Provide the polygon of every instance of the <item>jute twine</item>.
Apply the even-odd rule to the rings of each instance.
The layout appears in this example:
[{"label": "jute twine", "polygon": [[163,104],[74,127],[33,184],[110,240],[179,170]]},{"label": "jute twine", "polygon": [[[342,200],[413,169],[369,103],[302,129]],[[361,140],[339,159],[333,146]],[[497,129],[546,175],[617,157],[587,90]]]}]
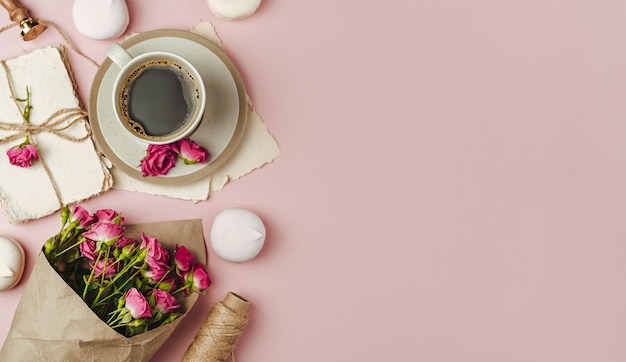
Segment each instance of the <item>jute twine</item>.
[{"label": "jute twine", "polygon": [[207,362],[222,362],[232,355],[232,362],[234,362],[234,348],[247,323],[247,311],[249,304],[246,300],[232,292],[229,292],[222,302],[218,302],[212,306],[208,314],[194,340],[185,353],[181,362],[194,362],[198,361]]},{"label": "jute twine", "polygon": [[[61,37],[66,44],[74,51],[86,60],[95,65],[97,69],[99,67],[98,63],[94,61],[94,60],[83,53],[71,42],[67,36],[62,30],[61,28],[52,22],[44,19],[37,19],[37,21],[43,25],[51,27],[56,30],[56,31]],[[18,26],[18,23],[11,23],[0,28],[0,33],[12,28]]]}]

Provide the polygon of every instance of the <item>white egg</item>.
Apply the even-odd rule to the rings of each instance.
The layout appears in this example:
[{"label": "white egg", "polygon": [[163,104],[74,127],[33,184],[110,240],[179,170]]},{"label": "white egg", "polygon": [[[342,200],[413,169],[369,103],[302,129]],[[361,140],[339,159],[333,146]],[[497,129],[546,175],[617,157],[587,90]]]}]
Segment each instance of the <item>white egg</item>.
[{"label": "white egg", "polygon": [[217,16],[226,20],[238,20],[250,16],[256,11],[262,0],[207,0],[210,10]]},{"label": "white egg", "polygon": [[266,235],[266,229],[261,219],[254,212],[241,208],[230,208],[224,210],[216,216],[210,233],[211,245],[214,251],[221,257],[226,260],[233,262],[243,262],[248,261],[256,257],[263,247]]},{"label": "white egg", "polygon": [[23,249],[18,242],[10,238],[0,236],[0,291],[9,289],[17,285],[21,278],[25,267],[25,254]]},{"label": "white egg", "polygon": [[73,19],[77,30],[86,37],[92,39],[100,40],[116,38],[123,34],[127,27],[129,22],[129,15],[127,6],[125,0],[74,0],[72,11]]}]

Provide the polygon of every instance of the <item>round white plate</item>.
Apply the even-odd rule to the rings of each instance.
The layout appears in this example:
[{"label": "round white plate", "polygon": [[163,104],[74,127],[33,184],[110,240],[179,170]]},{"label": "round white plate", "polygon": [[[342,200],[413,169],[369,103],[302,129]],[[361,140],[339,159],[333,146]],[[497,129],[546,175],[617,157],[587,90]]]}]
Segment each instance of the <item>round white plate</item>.
[{"label": "round white plate", "polygon": [[140,166],[141,159],[145,157],[148,144],[137,139],[130,134],[115,115],[112,102],[112,88],[119,69],[109,58],[105,59],[96,74],[91,88],[89,106],[89,117],[95,142],[99,148],[115,167],[132,177],[148,182],[167,184],[179,184],[192,182],[205,177],[224,163],[234,152],[242,136],[246,120],[246,94],[241,76],[232,62],[221,49],[204,37],[186,31],[166,29],[150,31],[136,35],[119,44],[134,56],[151,51],[166,51],[180,55],[192,63],[200,72],[205,84],[207,95],[207,100],[204,117],[197,129],[189,138],[209,151],[210,157],[206,164],[185,165],[180,159],[167,175],[143,177]]}]

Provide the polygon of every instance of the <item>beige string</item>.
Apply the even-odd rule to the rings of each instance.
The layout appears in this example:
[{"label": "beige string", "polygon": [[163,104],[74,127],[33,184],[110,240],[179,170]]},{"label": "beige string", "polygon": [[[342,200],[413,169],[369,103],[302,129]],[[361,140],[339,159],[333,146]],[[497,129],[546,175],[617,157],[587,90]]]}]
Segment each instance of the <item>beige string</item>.
[{"label": "beige string", "polygon": [[[54,28],[68,46],[78,54],[86,60],[93,64],[98,68],[99,64],[91,58],[86,55],[77,48],[73,44],[69,39],[65,33],[61,30],[59,26],[47,20],[43,19],[38,19],[38,22],[47,26]],[[3,30],[5,29],[0,29],[0,34]]]},{"label": "beige string", "polygon": [[[234,348],[247,323],[247,317],[244,310],[227,306],[228,298],[235,294],[229,293],[224,302],[219,302],[213,305],[208,314],[194,340],[187,350],[183,357],[182,362],[223,362],[231,355],[234,362]],[[247,302],[245,302],[245,308],[247,308]]]},{"label": "beige string", "polygon": [[0,29],[0,33],[4,32],[4,31],[12,28],[18,25],[17,23],[13,23],[6,25],[1,28]]},{"label": "beige string", "polygon": [[[61,28],[54,23],[45,19],[38,19],[37,21],[42,24],[51,27],[56,30],[66,44],[74,51],[86,60],[95,65],[98,69],[99,64],[91,58],[86,55],[77,48],[69,39],[67,35],[63,32]],[[0,28],[0,33],[19,25],[16,23],[11,23]]]}]

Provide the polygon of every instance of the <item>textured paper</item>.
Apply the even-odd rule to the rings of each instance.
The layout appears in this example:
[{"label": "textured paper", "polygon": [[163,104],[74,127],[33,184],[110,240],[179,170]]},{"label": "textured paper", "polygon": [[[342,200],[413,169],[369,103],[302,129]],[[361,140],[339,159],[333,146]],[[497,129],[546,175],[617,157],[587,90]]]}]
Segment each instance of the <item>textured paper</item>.
[{"label": "textured paper", "polygon": [[[171,334],[197,301],[198,294],[192,293],[184,301],[185,314],[172,323],[141,334],[128,338],[114,331],[94,314],[84,302],[65,282],[49,264],[43,253],[40,253],[17,308],[6,340],[0,352],[0,361],[21,362],[44,361],[149,361]],[[183,244],[195,255],[196,259],[206,265],[206,250],[201,219],[144,224],[126,225],[127,235],[139,240],[142,231],[157,238],[165,247],[172,248],[177,244]]]},{"label": "textured paper", "polygon": [[[91,138],[78,142],[69,141],[49,132],[44,132],[33,135],[32,139],[37,147],[41,159],[28,168],[21,168],[10,164],[6,153],[8,149],[21,143],[23,139],[0,143],[0,199],[3,210],[9,222],[18,223],[42,217],[59,210],[62,206],[87,199],[109,189],[112,183],[111,176],[99,157]],[[65,48],[45,47],[6,61],[15,94],[19,98],[26,98],[26,86],[30,88],[32,109],[30,119],[31,125],[40,125],[56,111],[66,108],[80,108],[81,106],[75,92],[75,85],[65,61]],[[12,100],[5,72],[0,67],[0,121],[8,123],[23,123],[20,110]],[[75,124],[63,132],[69,136],[80,137],[86,133],[82,124]],[[10,136],[15,131],[0,131],[0,138]],[[52,183],[57,185],[61,202],[60,203]],[[49,170],[50,178],[44,167],[44,162]]]},{"label": "textured paper", "polygon": [[[228,161],[207,178],[186,185],[163,185],[146,182],[130,177],[114,167],[111,171],[114,179],[114,188],[124,190],[164,196],[194,201],[206,200],[213,192],[221,190],[228,182],[235,180],[272,161],[278,157],[280,153],[277,143],[248,99],[247,110],[247,124],[238,148]],[[221,47],[221,43],[211,23],[202,22],[191,31],[205,37],[217,45]]]}]

